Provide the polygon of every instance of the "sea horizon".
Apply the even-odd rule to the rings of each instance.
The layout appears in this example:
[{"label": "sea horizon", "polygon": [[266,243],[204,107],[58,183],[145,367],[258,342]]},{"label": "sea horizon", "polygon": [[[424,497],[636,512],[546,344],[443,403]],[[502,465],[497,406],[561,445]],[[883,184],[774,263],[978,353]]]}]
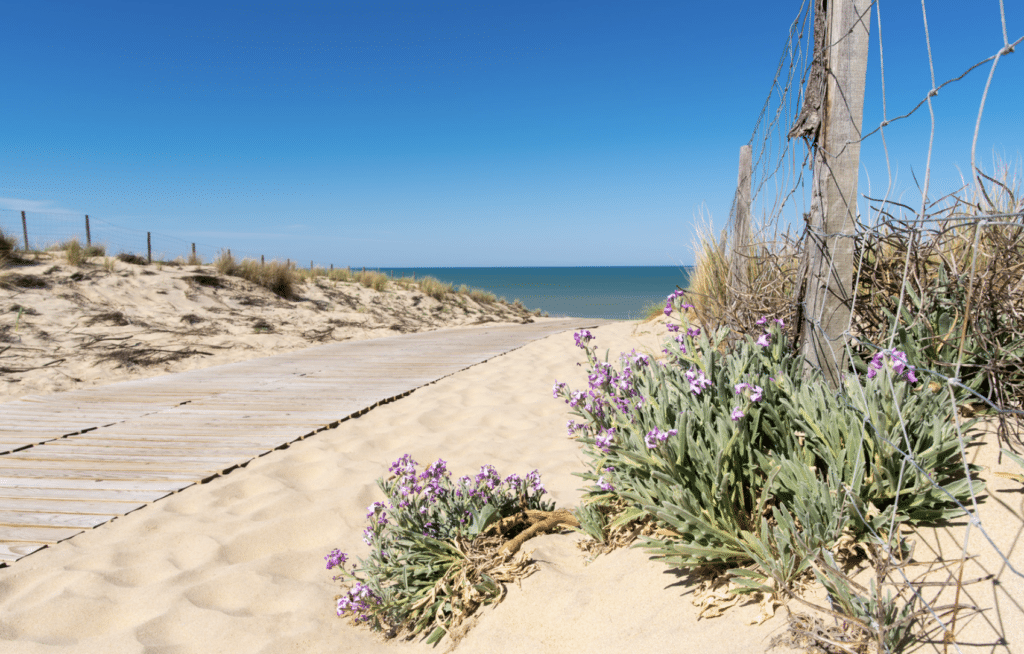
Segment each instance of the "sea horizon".
[{"label": "sea horizon", "polygon": [[686,288],[692,266],[515,266],[493,267],[382,267],[366,268],[383,272],[393,277],[433,277],[458,287],[462,285],[487,291],[511,302],[519,300],[530,310],[540,310],[554,317],[574,317],[630,320],[641,318],[645,308],[656,302],[661,302],[678,287]]}]

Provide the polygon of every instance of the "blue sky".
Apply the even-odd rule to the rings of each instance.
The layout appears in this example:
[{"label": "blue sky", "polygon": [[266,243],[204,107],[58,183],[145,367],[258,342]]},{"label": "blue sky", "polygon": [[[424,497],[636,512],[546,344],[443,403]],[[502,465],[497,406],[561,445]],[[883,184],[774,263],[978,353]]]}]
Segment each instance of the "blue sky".
[{"label": "blue sky", "polygon": [[[736,181],[738,148],[749,140],[801,1],[667,2],[339,2],[36,2],[5,5],[0,152],[0,220],[9,221],[20,210],[70,213],[238,252],[355,266],[690,265],[694,220],[701,211],[720,229],[727,220]],[[999,50],[1003,42],[998,0],[928,0],[928,19],[939,84]],[[889,116],[902,114],[925,96],[930,84],[919,2],[887,0],[881,6]],[[971,139],[988,65],[935,97],[937,126],[931,198],[969,172]],[[977,159],[990,171],[993,153],[1015,164],[1021,155],[1020,89],[1024,87],[1024,54],[1003,57],[988,94]],[[928,142],[928,114],[925,108],[887,131],[896,197],[915,203],[911,170],[922,175]],[[864,126],[881,121],[875,14]],[[888,178],[878,136],[865,142],[862,162],[878,195]],[[1024,35],[1023,3],[1005,3],[1009,41]]]}]

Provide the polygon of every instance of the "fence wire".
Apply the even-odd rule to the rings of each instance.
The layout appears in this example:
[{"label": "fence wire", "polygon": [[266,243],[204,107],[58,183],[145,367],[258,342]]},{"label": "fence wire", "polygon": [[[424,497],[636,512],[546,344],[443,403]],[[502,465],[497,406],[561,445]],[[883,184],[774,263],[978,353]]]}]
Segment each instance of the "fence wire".
[{"label": "fence wire", "polygon": [[[275,259],[275,253],[238,250],[231,242],[218,245],[201,242],[194,242],[167,234],[126,227],[89,215],[89,233],[86,232],[86,215],[76,214],[24,211],[25,224],[22,223],[22,211],[0,208],[0,232],[10,238],[16,239],[19,248],[37,251],[62,248],[74,238],[83,246],[89,243],[95,246],[102,247],[107,255],[112,257],[122,253],[147,257],[151,248],[153,261],[171,261],[179,258],[188,260],[193,251],[200,260],[207,263],[214,261],[222,252],[229,251],[237,259],[251,258],[258,261],[262,256],[268,261]],[[325,266],[324,262],[316,262],[316,266]],[[307,262],[297,262],[301,267]]]},{"label": "fence wire", "polygon": [[[1024,450],[1024,203],[1017,176],[1006,166],[986,173],[977,163],[977,143],[998,67],[1024,39],[1011,40],[1003,1],[971,4],[973,13],[989,9],[1003,39],[992,43],[989,55],[939,84],[929,26],[939,20],[961,20],[953,11],[931,16],[927,0],[920,0],[921,47],[928,53],[928,92],[910,107],[894,106],[886,88],[910,87],[910,81],[886,73],[887,42],[914,38],[905,32],[888,33],[889,12],[908,4],[861,0],[858,7],[879,57],[871,61],[880,81],[880,122],[861,126],[858,144],[877,139],[884,155],[887,184],[881,198],[862,192],[854,230],[836,233],[802,221],[813,202],[818,130],[807,127],[806,100],[823,91],[813,61],[830,52],[845,35],[832,35],[826,43],[814,28],[825,1],[803,2],[789,30],[780,63],[749,143],[754,147],[751,210],[757,226],[740,225],[735,201],[729,218],[727,257],[744,259],[747,276],[742,284],[721,272],[717,296],[706,297],[699,318],[709,324],[750,325],[761,314],[786,319],[794,345],[802,347],[801,325],[839,346],[829,353],[836,368],[843,371],[845,397],[867,403],[861,378],[877,353],[905,352],[919,378],[917,389],[947,394],[957,441],[955,465],[962,467],[970,501],[962,502],[934,481],[914,446],[921,436],[903,418],[915,395],[894,406],[902,437],[887,440],[890,456],[901,461],[896,503],[912,501],[911,479],[925,478],[958,505],[961,518],[913,530],[893,520],[885,529],[870,529],[871,538],[887,555],[885,580],[906,604],[915,605],[920,625],[914,648],[944,652],[1024,652],[1024,472],[1011,456]],[[974,121],[957,126],[971,135],[971,177],[958,189],[938,199],[931,199],[938,104],[968,102],[978,106]],[[829,279],[842,280],[844,248],[838,242],[852,242],[853,287],[845,294],[851,316],[841,334],[830,328],[819,304],[816,315],[808,315],[808,255],[815,243],[826,243]],[[894,178],[887,135],[925,106],[930,120],[919,202],[902,203]],[[979,98],[958,92],[958,83],[987,68],[987,78]],[[851,651],[821,635],[814,645],[827,652]],[[876,434],[886,433],[876,416],[865,414],[864,421]],[[752,233],[750,243],[736,243],[743,233]],[[832,79],[834,69],[830,61],[825,72]],[[850,505],[860,512],[847,488]],[[979,474],[969,464],[981,465]]]}]

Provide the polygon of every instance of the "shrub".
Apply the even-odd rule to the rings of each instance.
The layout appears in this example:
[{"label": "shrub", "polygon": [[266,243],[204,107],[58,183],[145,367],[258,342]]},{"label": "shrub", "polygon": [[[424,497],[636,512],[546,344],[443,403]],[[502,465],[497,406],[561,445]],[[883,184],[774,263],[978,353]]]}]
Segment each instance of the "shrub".
[{"label": "shrub", "polygon": [[384,273],[378,271],[368,270],[364,270],[354,274],[353,279],[365,287],[378,291],[384,291],[388,281],[388,276]]},{"label": "shrub", "polygon": [[353,274],[349,266],[343,269],[339,268],[330,270],[327,277],[333,281],[352,282]]},{"label": "shrub", "polygon": [[494,304],[497,300],[495,294],[479,289],[471,289],[468,296],[475,301],[482,304]]},{"label": "shrub", "polygon": [[73,239],[68,243],[64,245],[65,255],[68,264],[74,266],[81,266],[85,261],[84,251],[77,239]]},{"label": "shrub", "polygon": [[189,256],[187,260],[187,264],[195,266],[203,265],[203,261],[201,256],[193,252]]},{"label": "shrub", "polygon": [[431,276],[425,276],[420,282],[420,290],[425,294],[439,301],[443,301],[449,292],[450,294],[453,289],[453,284],[442,282]]},{"label": "shrub", "polygon": [[[259,263],[253,259],[244,259],[239,263],[232,263],[232,270],[231,275],[240,277],[265,288],[278,296],[287,299],[294,297],[294,290],[297,283],[297,273],[286,263],[280,262],[275,260],[264,264]],[[220,269],[220,259],[218,259],[218,269]]]},{"label": "shrub", "polygon": [[[635,519],[655,523],[662,538],[644,538],[643,545],[657,557],[676,565],[730,567],[745,590],[784,594],[821,554],[835,548],[841,536],[888,541],[891,525],[935,524],[963,513],[957,503],[971,503],[971,489],[960,456],[952,405],[945,395],[916,382],[916,370],[901,351],[876,352],[865,376],[848,375],[838,392],[831,391],[817,372],[805,373],[801,356],[791,351],[781,332],[782,321],[759,320],[753,334],[734,334],[724,326],[711,335],[683,319],[682,324],[672,324],[663,362],[635,353],[622,355],[620,367],[598,360],[588,331],[576,333],[576,344],[585,350],[590,366],[589,391],[572,391],[556,381],[555,396],[564,398],[583,423],[569,422],[569,433],[583,444],[589,467],[581,476],[593,484],[586,490],[592,528],[608,529]],[[690,306],[680,305],[681,291],[669,297],[666,315]],[[608,521],[598,520],[594,513],[624,506]],[[968,442],[977,436],[971,421],[962,426]],[[972,480],[974,495],[981,493],[984,483]]]},{"label": "shrub", "polygon": [[443,459],[431,464],[421,473],[417,473],[417,463],[407,454],[390,466],[391,477],[376,480],[387,501],[375,501],[368,509],[364,540],[371,554],[347,570],[348,555],[336,549],[326,557],[328,570],[338,568],[340,573],[335,579],[347,579],[347,589],[337,598],[337,615],[351,615],[357,623],[365,623],[392,636],[405,630],[411,637],[428,630],[427,644],[435,643],[454,629],[480,605],[502,599],[503,583],[526,575],[531,571],[524,554],[514,555],[501,549],[515,533],[507,530],[520,514],[551,511],[555,505],[542,499],[545,491],[536,470],[523,477],[513,474],[503,480],[492,466],[483,466],[479,474],[453,481]]},{"label": "shrub", "polygon": [[116,259],[126,263],[137,265],[147,265],[147,259],[138,255],[122,252],[117,255]]},{"label": "shrub", "polygon": [[238,269],[238,264],[229,250],[222,250],[214,262],[215,268],[221,273],[227,275],[235,276]]}]

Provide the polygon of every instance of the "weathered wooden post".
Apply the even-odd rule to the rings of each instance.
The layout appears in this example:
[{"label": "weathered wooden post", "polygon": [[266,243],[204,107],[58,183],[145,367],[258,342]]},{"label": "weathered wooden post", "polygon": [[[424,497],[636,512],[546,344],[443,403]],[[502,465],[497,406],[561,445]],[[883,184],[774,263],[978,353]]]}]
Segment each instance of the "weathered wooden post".
[{"label": "weathered wooden post", "polygon": [[265,265],[265,259],[263,254],[261,254],[261,267]]},{"label": "weathered wooden post", "polygon": [[29,249],[29,244],[27,232],[27,223],[24,209],[21,212],[21,216],[23,228],[24,244],[26,253]]},{"label": "weathered wooden post", "polygon": [[833,388],[838,386],[848,364],[845,331],[849,324],[852,309],[854,266],[854,240],[857,216],[857,188],[864,91],[870,31],[870,0],[815,0],[815,56],[802,114],[789,136],[811,137],[815,147],[811,208],[807,241],[807,272],[801,333],[801,344],[806,369],[818,368]]},{"label": "weathered wooden post", "polygon": [[87,247],[91,247],[91,235],[89,217],[88,215],[85,215],[85,226],[87,241]]},{"label": "weathered wooden post", "polygon": [[752,147],[748,144],[740,147],[737,190],[735,197],[735,210],[733,228],[733,239],[729,262],[730,268],[730,290],[735,293],[749,293],[749,258],[751,185]]},{"label": "weathered wooden post", "polygon": [[191,243],[191,247],[192,259],[194,262],[196,259],[196,247],[195,243]]},{"label": "weathered wooden post", "polygon": [[152,264],[152,259],[151,236],[151,232],[147,232],[147,255],[148,263]]}]

